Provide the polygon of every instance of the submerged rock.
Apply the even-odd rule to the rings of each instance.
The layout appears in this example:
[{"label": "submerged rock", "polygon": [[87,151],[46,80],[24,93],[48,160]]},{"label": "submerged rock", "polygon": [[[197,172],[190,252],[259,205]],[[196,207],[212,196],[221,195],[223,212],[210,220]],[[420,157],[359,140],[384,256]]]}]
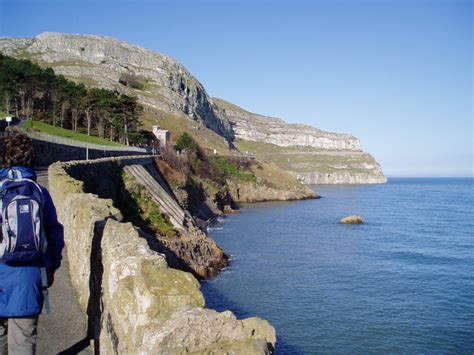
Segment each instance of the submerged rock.
[{"label": "submerged rock", "polygon": [[357,215],[352,215],[341,219],[340,222],[342,224],[362,224],[364,223],[362,217]]}]

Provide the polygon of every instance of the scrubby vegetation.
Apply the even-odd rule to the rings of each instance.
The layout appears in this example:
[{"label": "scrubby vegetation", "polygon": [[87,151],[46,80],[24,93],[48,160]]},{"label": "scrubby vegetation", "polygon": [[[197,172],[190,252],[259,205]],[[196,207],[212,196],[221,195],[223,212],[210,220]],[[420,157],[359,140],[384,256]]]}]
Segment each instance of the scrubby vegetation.
[{"label": "scrubby vegetation", "polygon": [[166,216],[161,212],[157,203],[153,201],[146,191],[133,181],[133,180],[124,170],[121,174],[122,190],[122,200],[119,201],[120,207],[127,219],[144,230],[153,233],[158,232],[163,236],[175,236],[177,232]]},{"label": "scrubby vegetation", "polygon": [[251,168],[252,164],[251,160],[245,157],[231,157],[208,155],[204,152],[197,142],[188,133],[183,133],[177,140],[174,149],[170,148],[163,150],[162,157],[171,167],[186,176],[192,174],[196,177],[212,181],[218,185],[225,185],[229,179],[233,179],[245,181],[255,181],[255,176]]},{"label": "scrubby vegetation", "polygon": [[137,102],[137,98],[121,94],[116,91],[99,88],[88,88],[82,84],[77,84],[61,75],[56,75],[51,67],[44,69],[27,60],[21,60],[0,54],[0,111],[22,118],[41,120],[46,123],[76,132],[81,132],[124,144],[137,144],[142,142],[142,138],[138,130],[139,126],[139,118],[142,108]]},{"label": "scrubby vegetation", "polygon": [[224,178],[229,179],[235,179],[243,181],[252,182],[256,182],[256,177],[251,168],[252,164],[250,160],[246,158],[227,157],[217,156],[213,156],[208,159],[215,170],[216,170],[222,174]]},{"label": "scrubby vegetation", "polygon": [[235,205],[229,193],[231,184],[238,182],[256,182],[257,179],[251,167],[259,167],[259,163],[244,157],[236,157],[207,155],[195,140],[187,133],[183,133],[177,140],[175,146],[162,150],[160,159],[157,159],[157,165],[175,191],[182,191],[185,196],[180,202],[194,214],[198,213],[192,209],[197,208],[204,203],[209,197],[221,211],[227,206],[233,208]]}]

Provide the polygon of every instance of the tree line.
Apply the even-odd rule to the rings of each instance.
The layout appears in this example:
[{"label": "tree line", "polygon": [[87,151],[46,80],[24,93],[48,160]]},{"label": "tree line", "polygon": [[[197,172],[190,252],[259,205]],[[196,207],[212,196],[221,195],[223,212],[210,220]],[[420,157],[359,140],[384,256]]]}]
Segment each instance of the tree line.
[{"label": "tree line", "polygon": [[15,59],[0,53],[0,109],[7,114],[14,115],[21,118],[40,120],[53,125],[85,133],[129,145],[139,143],[143,140],[139,132],[139,117],[143,108],[137,101],[136,97],[129,96],[116,91],[100,88],[87,88],[83,83],[76,83],[60,75],[56,75],[52,68],[42,68],[28,60]]}]

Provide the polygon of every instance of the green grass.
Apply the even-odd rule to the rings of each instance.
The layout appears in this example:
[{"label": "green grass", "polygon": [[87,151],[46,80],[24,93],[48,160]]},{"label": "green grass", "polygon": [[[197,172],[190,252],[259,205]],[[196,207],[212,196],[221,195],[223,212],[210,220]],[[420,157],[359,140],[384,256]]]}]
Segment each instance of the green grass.
[{"label": "green grass", "polygon": [[324,149],[308,146],[297,146],[297,145],[285,147],[274,145],[276,144],[261,142],[253,141],[238,139],[234,143],[237,148],[243,153],[248,152],[257,155],[269,155],[277,153],[285,154],[283,153],[307,152],[321,152],[328,151]]},{"label": "green grass", "polygon": [[93,136],[88,136],[87,134],[75,132],[38,121],[29,120],[21,127],[26,130],[30,129],[51,135],[70,139],[83,142],[97,144],[101,145],[118,146],[124,146],[121,144],[116,142],[112,142],[108,140]]},{"label": "green grass", "polygon": [[65,78],[79,84],[80,83],[81,83],[88,87],[93,86],[99,87],[100,85],[100,83],[94,79],[90,78],[91,77],[79,76],[80,77],[72,76],[67,76],[66,74]]},{"label": "green grass", "polygon": [[247,182],[256,182],[256,177],[253,173],[249,172],[245,172],[241,170],[238,166],[229,161],[226,157],[218,156],[210,156],[209,159],[217,170],[223,173],[226,178],[231,178]]},{"label": "green grass", "polygon": [[275,164],[285,171],[296,172],[301,173],[312,172],[331,173],[345,171],[358,172],[365,173],[371,170],[362,167],[363,164],[376,164],[372,156],[368,154],[359,154],[357,153],[345,155],[338,154],[338,152],[332,153],[326,150],[316,148],[296,146],[286,147],[282,147],[267,143],[241,140],[235,142],[236,147],[242,152],[248,152],[254,155],[260,160]]},{"label": "green grass", "polygon": [[141,91],[152,90],[154,86],[152,79],[146,77],[141,75],[138,75],[137,78],[138,83],[141,85],[141,89],[138,89]]},{"label": "green grass", "polygon": [[364,163],[373,164],[374,160],[365,155],[357,156],[343,156],[320,154],[303,154],[293,153],[295,154],[290,154],[266,156],[265,159],[274,163],[281,167],[283,169],[288,171],[304,173],[305,172],[314,172],[331,173],[341,171],[367,172],[368,169],[360,168],[360,165]]}]

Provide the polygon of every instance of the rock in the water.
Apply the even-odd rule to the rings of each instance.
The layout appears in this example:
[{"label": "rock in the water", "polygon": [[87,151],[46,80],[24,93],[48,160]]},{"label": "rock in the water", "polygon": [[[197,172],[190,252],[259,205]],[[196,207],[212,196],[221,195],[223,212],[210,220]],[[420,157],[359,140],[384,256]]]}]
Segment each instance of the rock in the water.
[{"label": "rock in the water", "polygon": [[341,219],[340,222],[342,224],[362,224],[364,223],[362,217],[360,216],[355,215],[351,215]]}]

